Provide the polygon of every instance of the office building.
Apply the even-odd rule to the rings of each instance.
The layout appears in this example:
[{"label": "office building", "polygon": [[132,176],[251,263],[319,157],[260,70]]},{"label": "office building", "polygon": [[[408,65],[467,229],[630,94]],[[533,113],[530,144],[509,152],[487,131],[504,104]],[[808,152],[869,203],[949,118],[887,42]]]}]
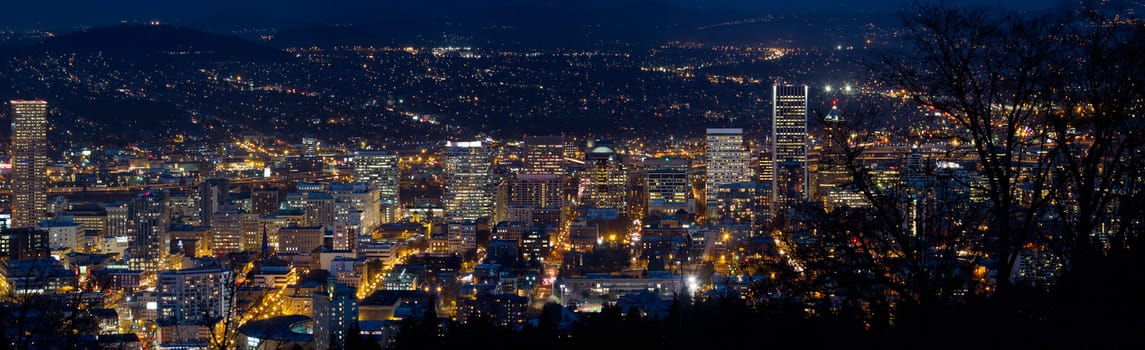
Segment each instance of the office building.
[{"label": "office building", "polygon": [[581,204],[589,208],[614,209],[620,214],[624,214],[627,209],[628,185],[627,170],[620,155],[616,152],[611,142],[603,141],[588,142],[585,158],[585,169],[581,177]]},{"label": "office building", "polygon": [[227,291],[234,286],[233,270],[219,268],[191,268],[178,270],[166,270],[158,272],[157,277],[158,308],[157,317],[173,324],[202,324],[206,321],[226,315],[231,306],[233,295]]},{"label": "office building", "polygon": [[238,209],[238,207],[232,204],[226,204],[221,206],[212,216],[212,225],[210,230],[211,236],[210,244],[212,253],[217,256],[228,253],[240,251],[241,235],[241,226],[243,214]]},{"label": "office building", "polygon": [[492,213],[493,190],[491,183],[492,159],[491,150],[480,141],[469,142],[446,142],[443,160],[444,189],[443,193],[444,201],[444,213],[446,221],[472,221],[482,217],[488,217]]},{"label": "office building", "polygon": [[564,190],[564,179],[561,175],[541,174],[520,174],[509,179],[509,190],[506,197],[506,220],[513,222],[529,222],[539,225],[559,225],[561,209],[565,206],[563,194]]},{"label": "office building", "polygon": [[330,225],[334,220],[334,198],[329,193],[323,192],[303,192],[304,218],[304,225],[310,226],[325,225]]},{"label": "office building", "polygon": [[[329,192],[334,200],[334,222],[343,224],[349,236],[355,238],[360,235],[372,233],[381,224],[380,191],[377,187],[372,186],[365,182],[356,182],[352,183],[342,182],[334,182],[329,184]],[[353,249],[350,245],[341,246],[337,245],[333,249],[340,250]]]},{"label": "office building", "polygon": [[290,226],[279,228],[277,232],[279,247],[278,251],[286,253],[308,253],[318,247],[323,246],[326,226]]},{"label": "office building", "polygon": [[715,219],[718,214],[715,209],[720,186],[751,181],[752,177],[751,157],[744,144],[743,129],[737,128],[709,128],[706,132],[705,155],[707,161],[705,179],[705,201],[707,205],[706,211],[710,219]]},{"label": "office building", "polygon": [[331,279],[321,288],[312,294],[313,302],[313,331],[316,348],[320,350],[332,349],[342,349],[346,342],[346,331],[357,321],[359,312],[358,307],[358,300],[355,289],[341,283],[336,282]]},{"label": "office building", "polygon": [[49,245],[51,249],[66,252],[78,252],[84,249],[85,245],[82,240],[84,233],[84,227],[80,224],[76,223],[70,215],[61,215],[54,218],[41,221],[34,226],[36,230],[48,231],[49,235]]},{"label": "office building", "polygon": [[477,248],[476,241],[477,224],[472,221],[456,221],[447,223],[447,242],[450,251],[461,253]]},{"label": "office building", "polygon": [[692,187],[688,177],[689,163],[686,159],[666,157],[648,159],[643,162],[644,176],[644,192],[646,214],[674,215],[677,211],[682,210],[689,213],[693,213],[694,209],[691,204],[693,197],[691,189]]},{"label": "office building", "polygon": [[808,87],[804,85],[800,86],[786,85],[773,85],[772,153],[772,168],[773,176],[771,184],[773,213],[780,213],[794,208],[807,199],[809,188],[807,158],[807,137]]},{"label": "office building", "polygon": [[22,228],[8,228],[0,229],[0,260],[9,259],[35,259],[48,257],[50,253],[49,238],[49,232],[29,227]]},{"label": "office building", "polygon": [[564,138],[561,136],[526,136],[524,140],[524,148],[526,167],[526,173],[533,174],[564,175],[565,171],[563,166],[564,154]]},{"label": "office building", "polygon": [[47,191],[48,180],[47,173],[47,132],[48,128],[47,113],[47,102],[40,100],[10,100],[12,127],[11,141],[12,175],[12,227],[31,227],[48,216]]},{"label": "office building", "polygon": [[261,190],[259,191],[252,191],[251,196],[251,213],[259,215],[273,215],[279,210],[279,194],[277,190]]},{"label": "office building", "polygon": [[383,151],[363,151],[354,152],[353,160],[354,182],[366,182],[378,190],[380,213],[379,222],[384,223],[397,221],[399,209],[399,186],[398,182],[400,174],[399,157],[395,152]]},{"label": "office building", "polygon": [[211,226],[210,218],[213,213],[217,211],[220,204],[229,201],[229,180],[222,178],[212,178],[206,180],[198,186],[198,198],[199,202],[198,206],[200,219],[199,224],[206,226]]},{"label": "office building", "polygon": [[148,190],[131,200],[128,206],[128,220],[131,231],[128,252],[128,259],[129,269],[155,272],[159,267],[160,261],[165,257],[167,250],[163,248],[166,243],[165,230],[168,224],[163,202],[168,194],[164,191]]}]

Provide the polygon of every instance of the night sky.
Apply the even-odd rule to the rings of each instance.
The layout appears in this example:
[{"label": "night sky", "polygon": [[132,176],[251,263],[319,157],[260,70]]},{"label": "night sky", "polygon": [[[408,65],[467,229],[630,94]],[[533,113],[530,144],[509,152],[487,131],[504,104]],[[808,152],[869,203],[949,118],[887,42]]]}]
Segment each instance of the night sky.
[{"label": "night sky", "polygon": [[[142,21],[156,19],[166,22],[191,26],[210,25],[214,22],[241,23],[245,17],[253,23],[336,23],[343,14],[400,9],[404,11],[447,13],[482,8],[522,6],[565,8],[597,8],[615,6],[624,2],[613,0],[544,0],[532,1],[510,0],[483,0],[379,1],[353,0],[324,1],[306,0],[180,0],[158,1],[131,0],[121,1],[59,0],[16,1],[5,4],[5,10],[0,12],[0,28],[62,30],[82,26],[95,26],[111,24],[124,20]],[[759,1],[731,0],[638,0],[645,3],[673,5],[679,7],[749,14],[772,13],[828,13],[832,12],[883,13],[895,11],[914,0],[849,0]],[[960,0],[951,3],[970,6],[1007,7],[1033,10],[1046,9],[1065,0]]]}]

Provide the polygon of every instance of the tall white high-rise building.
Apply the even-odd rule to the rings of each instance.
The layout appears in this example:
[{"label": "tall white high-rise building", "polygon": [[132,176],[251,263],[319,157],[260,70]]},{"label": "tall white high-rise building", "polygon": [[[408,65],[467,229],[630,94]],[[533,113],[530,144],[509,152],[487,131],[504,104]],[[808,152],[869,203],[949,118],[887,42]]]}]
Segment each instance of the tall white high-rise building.
[{"label": "tall white high-rise building", "polygon": [[334,250],[345,250],[352,249],[354,243],[360,235],[367,235],[373,232],[380,224],[379,189],[362,182],[353,183],[333,182],[329,186],[329,191],[334,199],[334,219],[335,237],[339,238],[342,233],[339,229],[344,229],[345,240],[335,239]]},{"label": "tall white high-rise building", "polygon": [[474,220],[491,215],[494,192],[491,184],[492,172],[492,156],[491,149],[477,140],[467,142],[447,142],[444,148],[443,157],[443,165],[444,187],[443,196],[444,213],[446,221],[461,221]]},{"label": "tall white high-rise building", "polygon": [[47,187],[48,183],[47,170],[47,102],[40,100],[14,100],[10,102],[12,114],[11,155],[13,171],[12,180],[12,227],[31,227],[47,217]]},{"label": "tall white high-rise building", "polygon": [[772,152],[773,175],[772,182],[772,197],[773,213],[792,209],[807,198],[809,190],[807,155],[807,121],[809,88],[805,85],[798,86],[788,85],[773,85]]},{"label": "tall white high-rise building", "polygon": [[705,154],[707,161],[705,183],[705,199],[709,219],[715,219],[716,214],[715,210],[720,186],[751,181],[753,175],[750,154],[744,144],[742,128],[708,128],[706,132]]},{"label": "tall white high-rise building", "polygon": [[399,202],[399,181],[400,172],[398,155],[394,152],[386,151],[374,151],[362,150],[354,153],[353,161],[354,177],[354,182],[365,182],[378,189],[380,214],[379,223],[385,223],[397,221]]}]

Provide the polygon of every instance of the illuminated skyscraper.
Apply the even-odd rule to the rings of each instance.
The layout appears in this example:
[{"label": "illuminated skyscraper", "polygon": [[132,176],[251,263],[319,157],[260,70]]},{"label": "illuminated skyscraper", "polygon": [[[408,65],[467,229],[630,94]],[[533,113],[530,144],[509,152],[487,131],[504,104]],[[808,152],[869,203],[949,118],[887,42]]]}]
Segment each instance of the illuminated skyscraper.
[{"label": "illuminated skyscraper", "polygon": [[562,175],[566,174],[563,167],[564,151],[564,138],[560,136],[527,136],[524,141],[526,168],[528,174],[541,174]]},{"label": "illuminated skyscraper", "polygon": [[444,187],[443,196],[444,213],[446,221],[467,221],[489,216],[492,212],[493,188],[491,184],[492,168],[492,160],[491,149],[483,145],[481,141],[472,141],[468,142],[447,142],[444,149],[443,162]]},{"label": "illuminated skyscraper", "polygon": [[844,120],[837,105],[837,101],[833,100],[831,109],[823,120],[823,135],[821,139],[821,149],[815,184],[819,188],[815,191],[818,198],[812,198],[820,201],[829,209],[841,206],[849,206],[854,207],[863,205],[864,199],[862,195],[846,186],[850,181],[850,174],[846,166],[846,161],[844,146],[841,142],[845,142],[840,134]]},{"label": "illuminated skyscraper", "polygon": [[536,174],[523,174],[515,177],[510,180],[511,188],[507,201],[509,206],[514,207],[542,208],[547,207],[559,208],[564,206],[562,194],[562,187],[563,183],[558,175]]},{"label": "illuminated skyscraper", "polygon": [[168,223],[164,203],[168,192],[157,190],[148,190],[130,201],[128,208],[128,217],[131,233],[128,251],[128,264],[131,269],[151,272],[159,269],[161,260],[165,258],[167,250],[162,248],[166,242],[166,228]]},{"label": "illuminated skyscraper", "polygon": [[808,194],[807,135],[808,86],[773,85],[772,161],[773,165],[772,192],[772,204],[776,213],[793,208],[806,199]]},{"label": "illuminated skyscraper", "polygon": [[743,144],[743,129],[737,128],[708,128],[705,146],[705,155],[707,159],[705,189],[705,200],[707,204],[708,219],[715,219],[716,214],[714,210],[717,200],[720,186],[751,181],[753,176],[750,158],[750,154]]},{"label": "illuminated skyscraper", "polygon": [[559,225],[561,209],[565,206],[563,194],[564,183],[563,176],[546,174],[521,174],[513,177],[509,180],[509,190],[505,200],[508,221],[517,222],[530,222],[536,225]]},{"label": "illuminated skyscraper", "polygon": [[341,182],[331,182],[329,186],[329,192],[334,200],[334,226],[336,239],[341,234],[339,227],[345,228],[345,240],[335,239],[334,250],[345,250],[352,249],[354,240],[360,235],[370,233],[380,225],[379,189],[362,182],[351,183]]},{"label": "illuminated skyscraper", "polygon": [[398,213],[399,197],[399,161],[397,153],[386,151],[358,151],[354,153],[353,166],[356,182],[366,182],[378,189],[380,213],[380,223],[386,223],[396,221]]},{"label": "illuminated skyscraper", "polygon": [[648,159],[643,162],[644,173],[645,207],[646,214],[654,213],[672,215],[679,210],[684,210],[690,213],[694,211],[690,203],[692,199],[691,184],[688,177],[689,163],[687,159],[665,157]]},{"label": "illuminated skyscraper", "polygon": [[585,169],[581,182],[581,203],[592,208],[605,208],[616,209],[618,213],[623,214],[627,211],[627,192],[628,188],[627,173],[621,158],[612,147],[610,142],[597,141],[589,143],[585,157]]},{"label": "illuminated skyscraper", "polygon": [[47,132],[48,124],[46,116],[48,102],[40,100],[15,100],[10,102],[12,113],[11,155],[13,171],[12,182],[12,227],[31,227],[47,216]]}]

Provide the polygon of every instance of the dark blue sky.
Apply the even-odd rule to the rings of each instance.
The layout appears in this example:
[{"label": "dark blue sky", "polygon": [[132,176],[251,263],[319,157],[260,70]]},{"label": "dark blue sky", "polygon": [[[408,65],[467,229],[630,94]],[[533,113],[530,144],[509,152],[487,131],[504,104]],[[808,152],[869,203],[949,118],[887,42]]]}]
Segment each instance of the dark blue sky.
[{"label": "dark blue sky", "polygon": [[[158,19],[169,23],[193,25],[219,21],[236,22],[248,17],[253,20],[320,23],[336,21],[340,14],[359,12],[363,9],[401,8],[425,12],[463,11],[474,8],[507,6],[525,4],[532,6],[573,8],[617,6],[625,0],[537,0],[533,1],[511,0],[430,0],[426,1],[307,0],[114,0],[107,1],[79,0],[52,0],[26,1],[10,2],[0,14],[0,28],[7,27],[21,29],[35,27],[52,30],[62,30],[70,27],[112,24],[124,19],[135,20]],[[794,1],[732,0],[629,0],[672,4],[680,7],[731,10],[748,14],[770,13],[869,12],[891,12],[908,4],[914,0],[804,0]],[[1001,6],[1034,9],[1042,9],[1063,0],[955,0],[950,3],[972,6]]]}]

